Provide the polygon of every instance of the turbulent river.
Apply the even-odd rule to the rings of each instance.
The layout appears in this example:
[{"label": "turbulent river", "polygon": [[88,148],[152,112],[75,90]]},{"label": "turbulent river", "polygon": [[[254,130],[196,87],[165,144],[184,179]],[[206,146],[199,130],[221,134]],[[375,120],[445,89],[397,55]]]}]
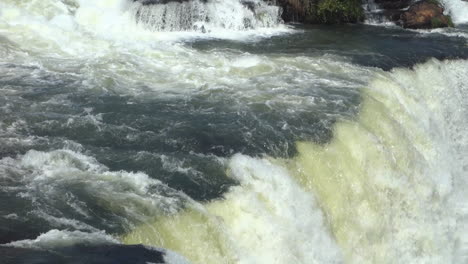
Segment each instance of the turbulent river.
[{"label": "turbulent river", "polygon": [[443,1],[458,27],[426,31],[404,30],[392,25],[299,26],[282,24],[279,8],[257,0],[244,4],[237,0],[212,0],[155,4],[123,0],[0,0],[0,263],[162,263],[225,264],[356,263],[468,263],[468,24],[468,3],[458,0]]}]

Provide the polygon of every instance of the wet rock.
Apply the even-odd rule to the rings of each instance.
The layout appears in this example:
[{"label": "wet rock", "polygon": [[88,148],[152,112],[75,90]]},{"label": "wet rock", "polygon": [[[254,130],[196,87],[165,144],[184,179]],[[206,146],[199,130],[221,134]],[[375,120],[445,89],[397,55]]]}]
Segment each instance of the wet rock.
[{"label": "wet rock", "polygon": [[426,29],[448,27],[453,25],[449,16],[444,15],[444,9],[437,0],[425,0],[414,3],[409,9],[401,14],[401,19],[400,23],[404,28],[419,29]]},{"label": "wet rock", "polygon": [[305,22],[311,19],[311,17],[313,14],[318,0],[277,0],[277,4],[281,6],[283,10],[282,15],[282,19],[286,22]]},{"label": "wet rock", "polygon": [[382,15],[389,21],[395,22],[399,24],[401,16],[404,11],[405,10],[397,9],[387,9],[382,12]]},{"label": "wet rock", "polygon": [[398,10],[406,8],[410,5],[412,1],[410,0],[374,0],[375,3],[379,5],[380,8],[387,10]]}]

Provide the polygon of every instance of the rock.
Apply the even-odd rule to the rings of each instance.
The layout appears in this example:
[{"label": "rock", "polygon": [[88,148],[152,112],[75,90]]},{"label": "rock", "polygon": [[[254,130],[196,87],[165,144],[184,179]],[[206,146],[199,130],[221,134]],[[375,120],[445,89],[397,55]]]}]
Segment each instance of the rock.
[{"label": "rock", "polygon": [[390,21],[394,22],[399,23],[401,16],[404,11],[405,10],[397,9],[387,9],[382,12],[382,15]]},{"label": "rock", "polygon": [[283,8],[282,19],[286,22],[298,22],[310,24],[329,24],[350,23],[354,23],[362,21],[364,17],[363,14],[362,0],[276,0],[276,3]]},{"label": "rock", "polygon": [[401,9],[406,8],[411,4],[411,0],[374,0],[375,3],[381,8],[387,10],[397,10]]},{"label": "rock", "polygon": [[314,7],[317,5],[318,0],[276,0],[277,4],[282,7],[283,10],[282,15],[282,19],[286,22],[304,22],[312,20],[315,9]]},{"label": "rock", "polygon": [[419,29],[426,29],[448,27],[453,25],[449,16],[444,15],[444,8],[440,5],[438,1],[434,0],[424,0],[415,3],[411,5],[409,9],[401,14],[401,19],[400,23],[404,28]]}]

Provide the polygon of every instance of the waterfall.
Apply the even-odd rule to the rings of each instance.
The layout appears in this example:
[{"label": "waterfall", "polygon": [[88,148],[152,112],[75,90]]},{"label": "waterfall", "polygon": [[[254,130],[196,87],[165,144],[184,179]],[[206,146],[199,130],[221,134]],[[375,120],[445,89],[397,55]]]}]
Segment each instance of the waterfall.
[{"label": "waterfall", "polygon": [[468,2],[460,0],[442,0],[443,3],[445,8],[451,16],[453,20],[453,22],[457,24],[464,23],[468,23]]},{"label": "waterfall", "polygon": [[382,11],[377,3],[376,4],[374,0],[363,0],[363,7],[365,14],[366,19],[366,23],[371,24],[378,24],[388,22],[386,18],[382,13]]},{"label": "waterfall", "polygon": [[132,5],[131,10],[138,23],[153,31],[187,31],[210,32],[217,29],[240,30],[244,30],[274,27],[281,23],[280,13],[280,8],[261,0],[193,0],[191,1],[148,1],[136,2]]}]

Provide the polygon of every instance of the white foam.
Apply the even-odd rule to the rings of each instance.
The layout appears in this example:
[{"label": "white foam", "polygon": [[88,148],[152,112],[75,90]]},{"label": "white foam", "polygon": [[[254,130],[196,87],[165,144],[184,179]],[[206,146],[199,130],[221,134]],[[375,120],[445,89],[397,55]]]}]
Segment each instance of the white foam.
[{"label": "white foam", "polygon": [[266,159],[254,158],[238,154],[230,159],[227,173],[241,184],[231,188],[224,198],[204,204],[191,203],[186,210],[164,217],[160,217],[154,222],[148,222],[136,228],[121,238],[125,243],[134,244],[142,243],[175,251],[184,256],[192,263],[214,264],[223,263],[241,263],[245,264],[268,263],[342,263],[341,253],[325,224],[323,216],[312,195],[301,188],[290,175],[286,169]]},{"label": "white foam", "polygon": [[90,233],[78,231],[73,231],[55,230],[55,229],[43,234],[33,240],[22,240],[9,243],[3,246],[9,246],[23,248],[32,248],[47,249],[65,247],[76,245],[78,244],[95,245],[120,244],[119,242],[111,236],[106,234],[103,232],[96,232]]},{"label": "white foam", "polygon": [[463,38],[468,39],[468,34],[467,32],[462,30],[458,30],[457,28],[438,28],[440,29],[435,29],[423,31],[417,31],[422,34],[429,33],[436,33],[445,35],[451,37],[459,37]]},{"label": "white foam", "polygon": [[260,63],[261,63],[261,59],[257,57],[254,55],[245,55],[233,61],[232,64],[234,67],[241,68],[250,68],[256,66]]},{"label": "white foam", "polygon": [[229,163],[230,175],[240,182],[240,186],[232,188],[230,192],[225,196],[227,205],[225,215],[219,214],[227,225],[226,230],[232,240],[236,242],[239,251],[238,255],[243,263],[341,263],[342,257],[340,252],[324,222],[323,216],[312,195],[301,188],[289,174],[287,170],[264,159],[258,159],[236,154]]},{"label": "white foam", "polygon": [[397,69],[376,74],[375,78],[362,92],[363,100],[359,114],[355,120],[336,123],[334,130],[334,136],[330,143],[323,145],[306,142],[298,143],[298,155],[290,165],[291,174],[296,176],[303,186],[315,193],[321,206],[325,211],[334,234],[343,251],[346,261],[350,263],[390,263],[394,260],[404,263],[465,263],[468,250],[465,232],[468,221],[465,205],[468,201],[466,174],[468,146],[467,134],[468,122],[468,105],[465,99],[468,92],[467,80],[468,66],[466,61],[453,61],[441,62],[433,60],[412,69]]},{"label": "white foam", "polygon": [[463,23],[468,23],[468,2],[461,0],[442,0],[443,3],[448,12],[451,16],[454,23],[458,24]]},{"label": "white foam", "polygon": [[[171,91],[177,93],[204,87],[220,89],[225,87],[225,80],[231,84],[246,82],[246,88],[255,85],[247,82],[249,77],[262,71],[269,73],[278,66],[287,68],[283,62],[273,63],[265,56],[259,57],[254,61],[249,61],[252,71],[236,68],[243,63],[232,65],[239,54],[223,53],[208,53],[185,47],[177,43],[181,40],[196,38],[219,38],[243,41],[257,41],[263,38],[279,34],[295,32],[282,24],[272,27],[260,27],[240,30],[225,28],[214,29],[210,32],[204,33],[197,31],[173,32],[157,32],[149,30],[135,20],[132,9],[132,5],[141,5],[132,1],[118,0],[81,0],[63,7],[63,2],[56,0],[48,0],[44,3],[48,8],[31,0],[26,0],[20,4],[15,1],[0,2],[1,16],[0,30],[5,39],[0,46],[0,54],[5,53],[10,60],[22,65],[33,66],[38,70],[22,69],[5,69],[12,77],[20,75],[33,76],[32,73],[48,76],[56,76],[63,73],[72,74],[71,78],[79,78],[85,80],[80,84],[81,89],[101,89],[138,96],[146,93],[141,87],[153,89],[159,92]],[[243,12],[251,13],[235,0],[230,0],[238,8],[242,8]],[[231,5],[217,1],[214,5]],[[228,78],[225,73],[230,71],[234,74]],[[198,65],[202,67],[186,67],[186,65]]]},{"label": "white foam", "polygon": [[188,261],[182,256],[169,250],[164,250],[165,254],[164,255],[164,259],[165,263],[170,264],[192,264]]},{"label": "white foam", "polygon": [[395,26],[395,24],[387,19],[380,8],[380,6],[373,0],[366,0],[364,1],[363,2],[363,7],[365,14],[365,18],[366,18],[364,22],[369,25],[384,26]]},{"label": "white foam", "polygon": [[87,219],[93,214],[80,197],[74,196],[74,188],[79,185],[81,195],[88,195],[97,203],[118,214],[122,214],[130,221],[143,220],[149,217],[153,217],[164,212],[175,212],[186,198],[184,194],[173,191],[172,197],[159,194],[160,190],[170,190],[169,187],[141,172],[135,173],[122,171],[112,172],[93,158],[70,150],[59,150],[48,152],[43,152],[31,150],[16,159],[6,158],[0,160],[0,169],[12,170],[17,172],[12,180],[21,183],[23,187],[18,195],[24,198],[34,201],[39,200],[43,202],[35,202],[37,209],[33,213],[47,221],[53,226],[64,228],[68,227],[80,230],[97,231],[94,227],[89,224],[73,219],[69,219],[58,211],[51,213],[43,210],[49,206],[56,206],[58,202],[61,206],[65,206]]},{"label": "white foam", "polygon": [[77,220],[65,218],[66,217],[56,217],[39,210],[35,210],[28,213],[31,213],[29,214],[36,215],[41,218],[46,220],[48,222],[53,226],[57,228],[73,228],[77,230],[93,232],[99,232],[100,230]]},{"label": "white foam", "polygon": [[[191,38],[209,38],[250,39],[284,33],[291,30],[280,23],[279,7],[267,5],[263,2],[258,0],[253,0],[256,10],[255,12],[246,7],[238,0],[221,1],[217,0],[210,0],[206,3],[196,0],[182,3],[174,2],[162,5],[143,5],[139,2],[127,0],[77,0],[70,3],[54,0],[47,0],[39,4],[35,1],[28,0],[21,4],[8,1],[0,4],[0,17],[6,24],[2,26],[21,27],[21,30],[27,29],[37,33],[39,38],[54,42],[67,52],[83,50],[88,41],[92,43],[91,48],[100,43],[88,35],[103,39],[128,43],[149,45],[157,41],[177,40]],[[59,45],[65,43],[68,47]]]},{"label": "white foam", "polygon": [[250,1],[252,10],[244,5],[238,0],[209,0],[207,1],[193,0],[186,2],[172,2],[165,4],[142,5],[138,2],[133,5],[133,14],[137,21],[153,31],[195,31],[210,32],[224,30],[240,30],[275,27],[281,22],[280,13],[280,8],[272,5],[267,5],[264,1],[254,0]]},{"label": "white foam", "polygon": [[[455,24],[459,24],[468,23],[468,2],[461,0],[441,0],[445,8],[447,13],[451,16],[452,19]],[[371,25],[394,27],[396,24],[384,18],[382,14],[379,14],[376,12],[383,11],[378,9],[378,5],[372,0],[368,0],[366,4],[363,5],[367,12],[366,16],[367,16],[365,23]],[[375,19],[373,16],[379,17]]]},{"label": "white foam", "polygon": [[309,142],[298,144],[298,156],[290,160],[273,160],[236,154],[228,162],[228,174],[240,183],[231,188],[222,199],[203,204],[192,204],[191,210],[182,211],[137,228],[122,238],[127,243],[146,243],[175,250],[194,263],[391,263],[465,263],[468,255],[468,237],[465,230],[468,225],[468,181],[465,176],[468,166],[468,132],[468,106],[466,102],[468,69],[466,61],[453,61],[441,62],[433,60],[412,69],[396,69],[391,72],[376,72],[373,80],[363,91],[363,106],[357,118],[337,123],[332,141],[324,146]]},{"label": "white foam", "polygon": [[7,219],[13,219],[17,220],[19,218],[17,214],[14,213],[10,214],[1,216]]}]

